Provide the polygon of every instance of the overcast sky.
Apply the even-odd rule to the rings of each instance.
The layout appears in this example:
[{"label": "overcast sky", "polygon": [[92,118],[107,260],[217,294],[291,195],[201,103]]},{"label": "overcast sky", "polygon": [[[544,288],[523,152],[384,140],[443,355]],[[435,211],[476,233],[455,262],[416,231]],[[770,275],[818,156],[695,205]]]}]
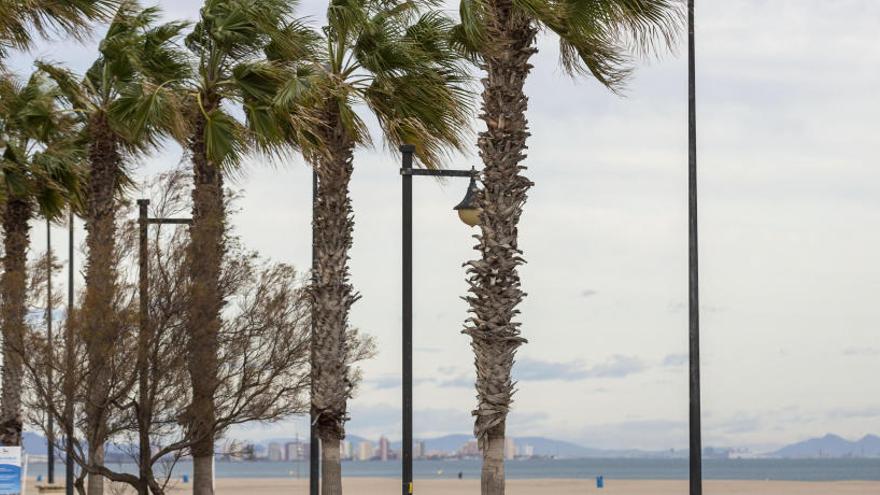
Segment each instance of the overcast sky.
[{"label": "overcast sky", "polygon": [[[764,448],[830,432],[852,437],[880,432],[880,303],[880,170],[877,166],[880,71],[880,3],[872,0],[731,0],[702,3],[698,10],[698,62],[704,425],[705,444]],[[523,334],[531,341],[521,349],[515,372],[520,384],[508,429],[511,436],[544,435],[596,447],[661,449],[687,446],[686,69],[683,50],[640,67],[623,98],[610,94],[591,81],[572,81],[557,69],[554,39],[546,36],[526,88],[530,98],[529,177],[535,182],[519,232],[528,264],[522,268],[523,287],[530,294],[522,306]],[[450,210],[461,199],[466,183],[415,179],[415,416],[417,437],[470,432],[474,374],[468,338],[460,334],[465,315],[463,261],[473,255],[471,233]],[[356,225],[352,264],[353,282],[363,297],[353,309],[351,323],[376,337],[381,355],[364,365],[365,382],[351,405],[350,433],[400,438],[400,182],[397,157],[380,149],[358,151],[352,188]],[[272,167],[251,160],[235,187],[246,190],[235,224],[252,248],[305,269],[310,263],[310,172],[301,160]],[[42,45],[31,54],[16,56],[10,65],[23,72],[35,56],[65,61],[82,71],[95,56],[93,45],[69,41]],[[301,422],[248,429],[255,438],[306,433]],[[179,149],[170,148],[142,164],[146,175],[179,162]],[[196,0],[161,1],[169,16],[193,18],[199,6]],[[324,1],[305,0],[301,11],[319,25]],[[465,169],[478,162],[474,156],[456,158],[451,166]],[[42,228],[34,233],[35,243],[43,239]]]}]

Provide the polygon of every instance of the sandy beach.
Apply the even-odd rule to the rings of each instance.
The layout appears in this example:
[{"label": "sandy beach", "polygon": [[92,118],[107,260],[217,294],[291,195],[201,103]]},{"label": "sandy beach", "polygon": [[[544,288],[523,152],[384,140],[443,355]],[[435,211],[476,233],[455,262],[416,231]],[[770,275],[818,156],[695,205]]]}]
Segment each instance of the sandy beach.
[{"label": "sandy beach", "polygon": [[[594,482],[586,480],[546,480],[512,480],[508,482],[507,495],[541,495],[545,494],[564,495],[603,494],[612,495],[683,495],[687,493],[686,481],[609,480],[604,489],[597,489]],[[704,492],[708,495],[880,495],[880,482],[801,482],[779,481],[706,481]],[[217,482],[217,495],[279,495],[306,494],[308,489],[307,480],[267,479],[222,479]],[[479,495],[479,482],[475,480],[417,480],[414,489],[414,495]],[[395,495],[400,493],[400,480],[372,478],[349,478],[344,480],[345,491],[354,495]],[[180,494],[192,492],[190,486],[178,483],[169,493]],[[31,479],[28,494],[36,493]],[[123,493],[114,490],[109,493]]]}]

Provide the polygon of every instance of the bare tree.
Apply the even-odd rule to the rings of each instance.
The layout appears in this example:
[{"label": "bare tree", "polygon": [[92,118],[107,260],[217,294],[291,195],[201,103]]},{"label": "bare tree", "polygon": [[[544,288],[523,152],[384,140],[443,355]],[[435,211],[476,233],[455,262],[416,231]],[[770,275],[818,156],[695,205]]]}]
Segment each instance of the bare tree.
[{"label": "bare tree", "polygon": [[[85,474],[98,475],[133,488],[140,494],[164,494],[170,482],[172,467],[195,446],[206,442],[197,429],[190,428],[193,404],[186,323],[191,301],[186,261],[189,238],[187,227],[153,227],[149,233],[150,252],[146,265],[149,294],[146,325],[139,324],[136,268],[139,231],[135,221],[121,222],[117,256],[119,297],[114,303],[118,341],[100,367],[112,375],[112,389],[102,404],[89,404],[88,375],[94,372],[92,360],[86,359],[82,334],[77,332],[79,317],[68,318],[65,324],[73,326],[73,347],[65,350],[60,339],[48,343],[41,329],[31,329],[24,353],[32,393],[28,398],[29,421],[45,429],[48,416],[53,416],[62,431],[77,431],[72,457]],[[214,422],[209,430],[221,435],[232,426],[252,422],[272,422],[308,412],[310,307],[305,282],[291,265],[267,261],[227,233],[227,255],[222,268],[220,289],[227,303],[220,326]],[[99,407],[111,443],[139,466],[136,475],[89,461],[86,409]],[[152,189],[153,209],[151,216],[179,216],[189,210],[190,175],[177,171],[162,175]],[[373,342],[354,333],[350,362],[368,358],[374,353]],[[66,387],[49,389],[46,378],[50,368]]]}]

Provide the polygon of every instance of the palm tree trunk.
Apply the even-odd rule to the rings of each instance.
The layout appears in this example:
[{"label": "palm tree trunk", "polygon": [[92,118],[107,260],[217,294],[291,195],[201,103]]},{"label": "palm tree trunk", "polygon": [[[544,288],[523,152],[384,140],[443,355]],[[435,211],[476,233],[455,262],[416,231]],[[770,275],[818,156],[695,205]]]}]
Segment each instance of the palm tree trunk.
[{"label": "palm tree trunk", "polygon": [[[190,337],[188,342],[189,368],[193,392],[191,408],[189,412],[190,428],[195,442],[192,448],[193,461],[193,495],[213,495],[213,465],[215,430],[215,411],[214,396],[217,385],[218,363],[218,336],[220,328],[220,313],[223,303],[220,287],[220,272],[224,249],[225,212],[223,193],[223,180],[221,170],[207,159],[206,145],[204,136],[206,123],[204,115],[199,114],[195,125],[193,137],[190,143],[194,175],[193,204],[193,218],[189,258],[191,283],[191,298],[187,325]],[[206,112],[216,107],[216,101],[206,97]]]},{"label": "palm tree trunk", "polygon": [[510,0],[492,2],[486,29],[488,47],[483,54],[485,72],[481,119],[486,122],[486,130],[480,134],[478,144],[484,165],[482,181],[484,186],[478,197],[478,204],[482,211],[478,249],[483,259],[468,263],[469,302],[471,315],[463,332],[471,337],[477,375],[478,408],[472,413],[475,417],[475,433],[483,453],[482,495],[503,495],[505,491],[503,449],[506,419],[514,391],[511,375],[516,349],[526,341],[520,335],[517,307],[525,295],[521,289],[518,266],[524,262],[518,243],[518,224],[531,182],[522,175],[528,132],[526,116],[527,102],[523,87],[531,68],[529,60],[536,51],[534,46],[536,30],[530,21],[514,9]]},{"label": "palm tree trunk", "polygon": [[11,446],[20,446],[22,435],[22,386],[23,364],[22,356],[25,332],[27,278],[26,269],[27,250],[29,246],[29,223],[32,213],[31,205],[26,200],[12,199],[7,202],[3,212],[4,246],[3,273],[0,277],[0,315],[2,319],[3,346],[2,393],[0,397],[0,445]]},{"label": "palm tree trunk", "polygon": [[341,465],[341,455],[340,448],[341,440],[337,439],[328,440],[321,441],[322,451],[322,475],[323,479],[322,490],[322,495],[341,495],[342,491],[341,480],[342,480]]},{"label": "palm tree trunk", "polygon": [[486,441],[486,445],[483,450],[483,463],[481,473],[481,493],[503,493],[505,484],[504,444],[505,444],[504,428],[503,427],[498,431],[490,432]]},{"label": "palm tree trunk", "polygon": [[[114,307],[117,277],[115,260],[116,232],[115,218],[117,207],[115,200],[118,172],[121,159],[117,143],[104,115],[100,113],[90,121],[90,134],[92,138],[89,149],[90,167],[88,181],[87,209],[85,217],[86,243],[88,250],[85,266],[85,276],[86,286],[82,319],[85,328],[82,333],[86,348],[90,372],[87,379],[88,399],[85,409],[90,458],[89,462],[94,465],[103,465],[103,446],[107,439],[107,409],[113,371],[110,367],[108,357],[113,354],[118,335],[118,328]],[[88,495],[103,495],[103,477],[91,474],[88,481]]]},{"label": "palm tree trunk", "polygon": [[339,113],[331,109],[325,117],[329,127],[324,139],[328,154],[317,161],[318,185],[315,207],[315,219],[316,272],[311,290],[314,305],[313,315],[315,328],[312,370],[313,389],[312,406],[317,416],[317,426],[322,448],[322,495],[338,495],[342,493],[339,444],[345,435],[344,424],[347,418],[347,403],[352,387],[346,361],[347,343],[345,339],[350,308],[358,298],[350,283],[348,263],[354,223],[349,190],[349,185],[353,170],[353,143],[339,122]]}]

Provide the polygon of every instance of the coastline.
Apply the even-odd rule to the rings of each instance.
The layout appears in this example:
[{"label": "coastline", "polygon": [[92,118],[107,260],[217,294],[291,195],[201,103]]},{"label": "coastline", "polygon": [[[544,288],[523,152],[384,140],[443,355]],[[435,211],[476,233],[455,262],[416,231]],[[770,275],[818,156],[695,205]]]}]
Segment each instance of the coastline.
[{"label": "coastline", "polygon": [[[615,495],[680,495],[687,492],[687,482],[682,480],[606,480],[605,488],[597,489],[594,480],[552,479],[534,479],[530,480],[510,480],[507,484],[507,495],[539,495],[550,493],[557,495],[581,495],[589,493]],[[706,492],[716,495],[863,495],[880,492],[880,481],[844,481],[822,482],[711,480],[705,482]],[[304,479],[236,478],[221,478],[216,481],[217,495],[235,495],[245,493],[249,495],[285,495],[300,493],[305,494],[308,490],[308,481]],[[414,495],[471,495],[479,493],[479,480],[417,480],[414,486]],[[346,492],[361,495],[386,495],[400,492],[400,479],[386,478],[345,478],[343,484]],[[178,482],[167,493],[174,494],[192,493],[192,485]],[[28,493],[36,493],[35,479],[28,479]]]}]

